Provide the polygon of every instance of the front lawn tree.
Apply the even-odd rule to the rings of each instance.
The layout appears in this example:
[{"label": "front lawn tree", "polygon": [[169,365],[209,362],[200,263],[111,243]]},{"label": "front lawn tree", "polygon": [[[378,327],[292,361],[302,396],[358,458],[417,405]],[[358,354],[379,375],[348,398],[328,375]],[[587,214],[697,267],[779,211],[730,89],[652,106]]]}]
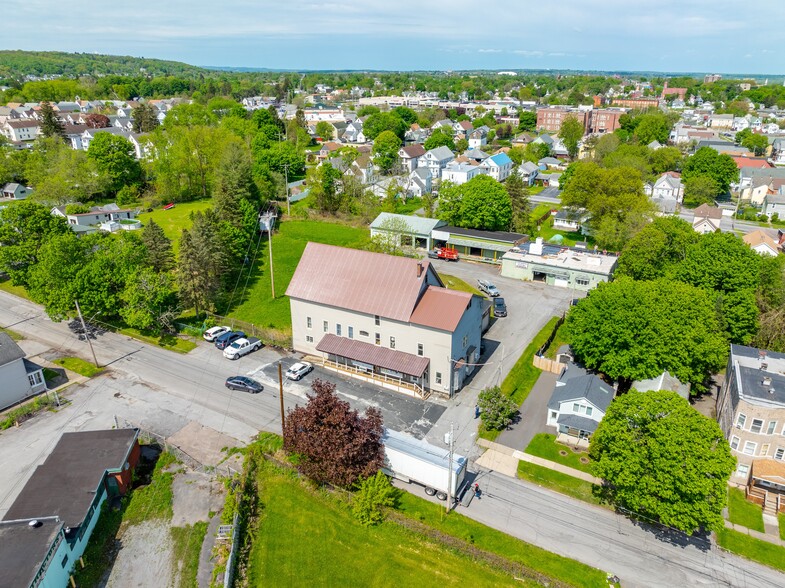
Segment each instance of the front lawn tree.
[{"label": "front lawn tree", "polygon": [[688,182],[692,178],[698,176],[709,176],[716,182],[718,191],[723,194],[729,190],[730,184],[738,179],[739,171],[733,159],[728,154],[721,154],[709,147],[701,147],[683,163],[682,178],[684,182]]},{"label": "front lawn tree", "polygon": [[699,175],[691,177],[685,182],[684,193],[684,206],[688,208],[695,208],[703,204],[714,205],[716,197],[720,194],[717,183],[713,178],[707,175]]},{"label": "front lawn tree", "polygon": [[315,129],[317,137],[318,137],[324,141],[331,141],[333,138],[335,130],[333,126],[329,123],[325,121],[319,121],[316,125]]},{"label": "front lawn tree", "polygon": [[136,184],[140,181],[142,174],[140,162],[136,159],[133,144],[124,137],[105,132],[97,134],[88,147],[87,156],[94,161],[99,171],[107,176],[108,188],[111,192],[115,193],[125,186]]},{"label": "front lawn tree", "polygon": [[374,141],[373,146],[374,161],[384,173],[389,173],[398,161],[398,151],[402,144],[401,140],[391,131],[384,131],[378,135]]},{"label": "front lawn tree", "polygon": [[380,411],[373,407],[368,408],[363,417],[347,403],[337,397],[334,384],[317,379],[312,385],[313,394],[309,394],[306,406],[298,406],[288,411],[284,427],[284,448],[297,456],[299,469],[308,477],[321,484],[330,484],[341,487],[351,487],[360,480],[375,476],[384,464],[384,453],[382,441],[383,423]]},{"label": "front lawn tree", "polygon": [[512,229],[517,232],[530,234],[532,230],[531,226],[529,192],[527,187],[523,181],[516,168],[507,179],[505,183],[505,187],[510,198],[512,207]]},{"label": "front lawn tree", "polygon": [[607,481],[606,496],[616,505],[638,515],[656,520],[663,524],[689,534],[699,530],[717,530],[724,527],[722,511],[726,504],[727,482],[735,467],[735,460],[720,428],[716,422],[700,414],[676,393],[668,391],[633,392],[614,399],[591,440],[590,453],[593,474]]},{"label": "front lawn tree", "polygon": [[65,141],[65,130],[63,122],[59,119],[50,102],[45,101],[40,104],[41,127],[40,125],[42,137],[51,138],[55,137]]},{"label": "front lawn tree", "polygon": [[558,136],[562,139],[571,159],[575,158],[578,152],[579,143],[584,134],[584,126],[575,116],[568,116],[563,121]]},{"label": "front lawn tree", "polygon": [[499,386],[494,386],[485,389],[480,392],[478,399],[478,405],[482,422],[486,430],[502,430],[512,423],[518,411],[518,407],[512,399],[503,394]]}]

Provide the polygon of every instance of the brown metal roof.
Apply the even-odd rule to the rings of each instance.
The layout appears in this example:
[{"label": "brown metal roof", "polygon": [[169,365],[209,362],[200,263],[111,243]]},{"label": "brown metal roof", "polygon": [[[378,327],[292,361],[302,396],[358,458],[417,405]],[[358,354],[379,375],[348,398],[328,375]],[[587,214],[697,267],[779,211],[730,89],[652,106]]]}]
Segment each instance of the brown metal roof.
[{"label": "brown metal roof", "polygon": [[752,477],[764,480],[785,486],[785,464],[769,459],[759,459],[752,462]]},{"label": "brown metal roof", "polygon": [[[396,320],[408,322],[416,305],[430,266],[428,262],[414,259],[314,243],[308,243],[286,292],[289,297]],[[422,264],[422,270],[418,270],[418,264]]]},{"label": "brown metal roof", "polygon": [[451,290],[444,288],[429,286],[411,316],[411,322],[436,329],[453,332],[471,301],[472,295],[466,292]]},{"label": "brown metal roof", "polygon": [[321,340],[316,347],[319,352],[332,354],[379,367],[399,372],[416,377],[421,377],[430,364],[428,358],[390,349],[359,341],[330,334],[326,334]]},{"label": "brown metal roof", "polygon": [[425,154],[425,150],[422,144],[414,144],[402,148],[403,151],[411,158],[419,157]]}]

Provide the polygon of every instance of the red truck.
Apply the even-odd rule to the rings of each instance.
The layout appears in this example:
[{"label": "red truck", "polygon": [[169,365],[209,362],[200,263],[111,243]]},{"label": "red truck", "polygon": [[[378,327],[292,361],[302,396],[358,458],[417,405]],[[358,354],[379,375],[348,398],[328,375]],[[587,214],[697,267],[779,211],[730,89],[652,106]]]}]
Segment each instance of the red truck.
[{"label": "red truck", "polygon": [[457,250],[453,248],[445,247],[437,247],[430,251],[429,250],[428,257],[430,258],[437,259],[444,259],[450,261],[459,261],[459,255]]}]

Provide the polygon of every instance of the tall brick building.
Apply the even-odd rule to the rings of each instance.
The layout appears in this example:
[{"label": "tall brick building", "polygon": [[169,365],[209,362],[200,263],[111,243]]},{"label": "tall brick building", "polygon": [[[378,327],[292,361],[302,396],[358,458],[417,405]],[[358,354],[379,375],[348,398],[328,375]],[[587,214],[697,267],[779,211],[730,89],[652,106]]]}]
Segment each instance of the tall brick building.
[{"label": "tall brick building", "polygon": [[537,129],[548,132],[558,132],[564,120],[568,117],[574,117],[583,125],[585,133],[609,133],[619,128],[619,117],[627,112],[626,108],[618,108],[593,109],[589,110],[570,107],[551,107],[537,109]]},{"label": "tall brick building", "polygon": [[659,108],[659,98],[616,98],[612,102],[613,106],[623,107],[633,109],[643,110],[651,108]]}]

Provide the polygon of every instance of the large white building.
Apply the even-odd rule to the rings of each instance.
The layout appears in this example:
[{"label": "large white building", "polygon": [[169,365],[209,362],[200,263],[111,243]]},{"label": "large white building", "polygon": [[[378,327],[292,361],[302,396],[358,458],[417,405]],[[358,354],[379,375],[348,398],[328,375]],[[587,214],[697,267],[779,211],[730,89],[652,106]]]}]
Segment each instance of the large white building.
[{"label": "large white building", "polygon": [[293,348],[305,354],[321,357],[325,366],[390,388],[424,397],[431,392],[449,396],[461,388],[466,377],[471,374],[480,357],[481,329],[483,309],[481,297],[445,288],[433,266],[427,261],[313,243],[308,243],[287,290],[291,305]]}]

